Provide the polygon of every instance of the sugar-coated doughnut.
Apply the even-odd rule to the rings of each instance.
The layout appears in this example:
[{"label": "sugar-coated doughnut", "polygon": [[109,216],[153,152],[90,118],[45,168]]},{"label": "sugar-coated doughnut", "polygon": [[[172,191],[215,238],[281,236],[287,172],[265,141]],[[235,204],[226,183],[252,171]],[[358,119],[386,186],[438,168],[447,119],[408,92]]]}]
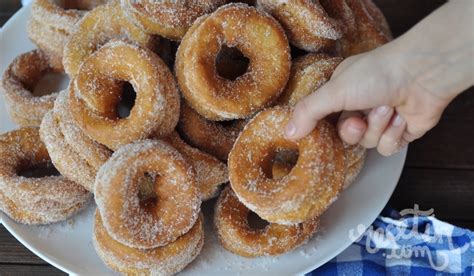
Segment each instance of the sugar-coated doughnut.
[{"label": "sugar-coated doughnut", "polygon": [[37,21],[33,18],[30,18],[27,24],[27,32],[28,36],[33,43],[45,54],[48,59],[50,67],[56,72],[64,72],[64,67],[62,62],[63,56],[63,50],[69,38],[68,34],[54,28],[50,26],[45,25]]},{"label": "sugar-coated doughnut", "polygon": [[299,57],[293,60],[289,81],[284,91],[278,100],[278,103],[285,104],[294,105],[303,98],[320,88],[323,84],[329,80],[333,72],[337,66],[342,60],[342,58],[329,56],[325,54],[317,54],[312,53]]},{"label": "sugar-coated doughnut", "polygon": [[203,117],[191,108],[190,106],[183,102],[181,106],[181,115],[178,125],[178,129],[184,140],[203,151],[215,156],[221,160],[227,160],[230,151],[238,135],[245,125],[245,120],[237,120],[221,122],[210,121]]},{"label": "sugar-coated doughnut", "polygon": [[156,34],[174,40],[181,40],[181,39],[196,19],[201,16],[212,12],[227,1],[223,0],[211,0],[189,1],[161,1],[139,0],[121,0],[122,7],[128,15],[130,20],[134,22],[139,27],[152,34]]},{"label": "sugar-coated doughnut", "polygon": [[380,46],[392,40],[391,32],[387,22],[383,14],[378,7],[374,4],[372,0],[320,0],[322,4],[328,13],[341,22],[344,27],[344,34],[340,41],[340,51],[343,57],[347,57],[371,50]]},{"label": "sugar-coated doughnut", "polygon": [[317,1],[303,0],[258,0],[256,5],[260,8],[268,12],[280,22],[285,30],[291,43],[295,46],[310,52],[314,52],[328,49],[335,46],[338,39],[342,37],[342,31],[340,26],[336,20],[329,16],[318,0]]},{"label": "sugar-coated doughnut", "polygon": [[4,92],[7,110],[15,123],[25,126],[39,126],[43,117],[53,106],[57,93],[53,93],[48,95],[38,97],[33,95],[33,89],[43,76],[52,71],[52,68],[49,66],[48,59],[40,50],[34,50],[16,57],[6,70],[3,75],[2,83]]},{"label": "sugar-coated doughnut", "polygon": [[71,33],[70,38],[64,49],[64,56],[63,60],[65,71],[72,76],[76,76],[80,66],[86,58],[111,39],[118,38],[126,38],[135,42],[144,47],[152,48],[156,43],[155,38],[147,34],[126,19],[126,17],[117,1],[112,1],[109,3],[98,7],[91,11],[78,22],[74,31]]},{"label": "sugar-coated doughnut", "polygon": [[201,200],[204,201],[212,198],[216,196],[222,184],[228,182],[228,174],[226,165],[213,156],[190,146],[181,139],[178,133],[174,132],[163,140],[179,151],[191,164],[196,172],[196,179],[201,195]]},{"label": "sugar-coated doughnut", "polygon": [[[166,245],[189,231],[197,219],[201,201],[194,170],[185,158],[175,149],[165,142],[157,140],[144,140],[120,147],[101,168],[97,174],[95,185],[95,199],[105,227],[112,238],[130,247],[144,249],[148,249]],[[139,184],[147,173],[153,180],[157,200],[141,202],[138,195]]]},{"label": "sugar-coated doughnut", "polygon": [[[162,137],[172,133],[179,119],[179,108],[180,104],[179,93],[173,75],[164,62],[155,54],[147,49],[131,43],[120,40],[113,40],[108,43],[91,55],[82,65],[79,73],[69,88],[69,104],[72,116],[77,124],[88,136],[111,149],[116,149],[120,146],[141,139],[147,138],[153,133]],[[130,82],[137,94],[135,103],[127,118],[119,118],[116,108],[122,93],[121,84],[125,81]]]},{"label": "sugar-coated doughnut", "polygon": [[349,145],[344,143],[345,154],[346,158],[346,170],[345,179],[343,187],[345,189],[351,185],[355,180],[359,174],[363,167],[365,163],[366,152],[367,150],[362,146],[358,144],[354,145]]},{"label": "sugar-coated doughnut", "polygon": [[87,163],[97,171],[110,157],[112,153],[110,150],[103,145],[93,140],[88,136],[77,126],[72,117],[69,109],[68,100],[68,91],[61,91],[57,97],[54,106],[54,115],[57,119],[62,135],[63,133],[64,140],[78,156],[87,161]]},{"label": "sugar-coated doughnut", "polygon": [[[288,80],[291,63],[289,44],[283,30],[276,20],[267,14],[244,4],[231,3],[219,8],[213,13],[197,20],[184,37],[178,49],[175,66],[178,83],[187,102],[200,114],[210,120],[229,120],[246,118],[265,107],[273,103],[283,90]],[[247,72],[232,81],[218,75],[216,71],[216,58],[223,46],[235,47],[243,53],[250,61]]]},{"label": "sugar-coated doughnut", "polygon": [[62,132],[57,118],[51,110],[44,117],[40,127],[41,140],[44,142],[48,151],[53,164],[61,174],[81,185],[88,190],[92,192],[93,190],[96,173],[97,172],[85,159],[81,158],[77,152],[67,143]]},{"label": "sugar-coated doughnut", "polygon": [[40,139],[38,128],[28,127],[5,133],[0,136],[0,154],[2,158],[0,162],[0,209],[16,221],[25,224],[48,224],[67,219],[83,208],[91,200],[91,195],[81,186],[61,176],[25,177],[21,173],[38,167],[42,168],[49,165],[51,161],[44,145]]},{"label": "sugar-coated doughnut", "polygon": [[319,218],[314,218],[308,221],[302,223],[290,225],[284,225],[269,223],[264,229],[254,229],[249,226],[248,217],[250,210],[241,203],[230,187],[226,187],[220,195],[215,207],[214,220],[215,228],[220,242],[224,248],[236,254],[246,257],[271,256],[279,255],[290,251],[307,242],[317,230],[319,222]]},{"label": "sugar-coated doughnut", "polygon": [[182,270],[197,257],[201,250],[204,242],[203,219],[202,213],[198,218],[193,227],[186,233],[173,242],[163,246],[145,250],[129,247],[113,239],[104,226],[100,213],[96,210],[93,235],[93,243],[97,253],[107,266],[116,271],[128,275],[172,275]]},{"label": "sugar-coated doughnut", "polygon": [[[229,156],[228,164],[230,182],[233,189],[242,203],[262,218],[270,222],[282,224],[290,224],[299,223],[321,215],[337,197],[342,190],[345,172],[345,159],[343,145],[333,126],[325,121],[318,122],[317,127],[306,137],[298,141],[287,140],[284,136],[283,130],[291,116],[291,109],[287,107],[276,107],[261,112],[248,123],[237,139]],[[296,164],[288,175],[279,179],[274,179],[270,176],[273,157],[281,150],[299,150],[299,156]]]},{"label": "sugar-coated doughnut", "polygon": [[72,1],[68,0],[64,1],[50,0],[34,0],[31,6],[31,17],[42,24],[49,26],[66,33],[71,33],[74,31],[75,25],[87,12],[87,11],[107,2],[109,0],[76,0]]}]

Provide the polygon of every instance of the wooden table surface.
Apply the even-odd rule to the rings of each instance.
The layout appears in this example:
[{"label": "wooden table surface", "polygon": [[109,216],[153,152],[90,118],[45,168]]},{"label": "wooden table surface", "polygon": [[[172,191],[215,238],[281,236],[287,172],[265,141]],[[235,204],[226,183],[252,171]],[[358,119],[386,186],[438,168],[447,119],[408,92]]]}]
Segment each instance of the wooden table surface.
[{"label": "wooden table surface", "polygon": [[[446,110],[439,124],[421,139],[411,144],[408,151],[408,157],[399,184],[390,200],[389,204],[398,209],[413,208],[414,204],[418,204],[422,210],[433,208],[436,216],[441,219],[465,228],[474,229],[474,91],[472,87],[452,102]],[[0,225],[0,275],[47,275],[64,274],[37,257],[22,245]],[[395,36],[402,34],[437,7],[445,1],[439,0],[376,0],[375,2],[381,7],[389,22]],[[13,0],[0,0],[0,27],[20,6],[19,1]]]}]

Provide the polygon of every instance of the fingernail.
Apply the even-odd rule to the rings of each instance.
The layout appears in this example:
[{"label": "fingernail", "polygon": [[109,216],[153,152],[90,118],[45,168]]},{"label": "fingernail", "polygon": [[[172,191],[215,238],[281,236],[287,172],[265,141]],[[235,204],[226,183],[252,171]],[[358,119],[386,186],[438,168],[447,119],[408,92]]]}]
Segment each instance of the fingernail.
[{"label": "fingernail", "polygon": [[397,127],[402,125],[404,121],[404,120],[401,116],[397,114],[392,123],[393,126]]},{"label": "fingernail", "polygon": [[286,126],[285,129],[285,136],[288,137],[293,137],[296,133],[296,127],[293,122],[290,121]]},{"label": "fingernail", "polygon": [[358,126],[353,124],[349,124],[347,127],[348,132],[350,132],[350,134],[359,134],[364,130]]},{"label": "fingernail", "polygon": [[386,106],[381,106],[376,108],[376,114],[380,116],[384,116],[388,114],[390,109],[390,107],[385,105]]}]

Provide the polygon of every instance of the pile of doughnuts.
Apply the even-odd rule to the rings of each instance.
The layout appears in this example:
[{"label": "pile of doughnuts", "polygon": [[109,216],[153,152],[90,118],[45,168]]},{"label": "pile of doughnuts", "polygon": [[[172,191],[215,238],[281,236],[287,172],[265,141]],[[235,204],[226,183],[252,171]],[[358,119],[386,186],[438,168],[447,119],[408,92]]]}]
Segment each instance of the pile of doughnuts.
[{"label": "pile of doughnuts", "polygon": [[[97,207],[94,218],[93,241],[97,253],[108,267],[123,274],[168,275],[181,271],[199,255],[204,242],[204,216],[200,209],[201,202],[217,197],[213,220],[219,241],[225,249],[245,257],[271,256],[285,253],[307,242],[318,230],[320,218],[346,187],[353,183],[364,165],[366,151],[362,146],[345,144],[340,139],[330,118],[321,121],[307,137],[297,141],[287,140],[282,132],[291,115],[293,105],[326,83],[343,58],[379,47],[391,39],[389,28],[380,10],[369,0],[274,1],[270,0],[244,1],[207,0],[201,1],[93,0],[73,1],[34,0],[27,33],[39,49],[22,54],[13,61],[3,75],[2,85],[9,114],[21,128],[0,135],[0,209],[17,222],[27,224],[50,224],[69,218],[85,207],[93,197]],[[35,95],[35,88],[42,78],[51,73],[66,73],[70,79],[67,89],[40,96]],[[262,227],[253,225],[252,215],[265,223]]]}]

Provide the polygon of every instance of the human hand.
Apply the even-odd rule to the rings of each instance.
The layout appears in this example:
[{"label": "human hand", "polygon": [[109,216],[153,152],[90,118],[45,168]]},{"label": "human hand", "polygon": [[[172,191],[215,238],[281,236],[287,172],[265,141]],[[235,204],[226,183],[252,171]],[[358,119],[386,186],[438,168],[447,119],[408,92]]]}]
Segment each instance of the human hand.
[{"label": "human hand", "polygon": [[[409,32],[400,38],[375,50],[346,59],[336,69],[330,81],[316,91],[299,102],[295,107],[293,117],[284,131],[289,139],[298,139],[307,135],[315,126],[319,120],[334,112],[344,111],[341,115],[338,125],[338,130],[342,139],[349,144],[360,144],[367,148],[377,148],[382,155],[391,155],[407,144],[420,137],[437,124],[444,109],[455,96],[473,84],[473,63],[474,35],[466,27],[466,22],[470,22],[469,13],[466,9],[467,2],[450,2],[416,26]],[[460,30],[455,37],[450,37],[452,29]]]}]

